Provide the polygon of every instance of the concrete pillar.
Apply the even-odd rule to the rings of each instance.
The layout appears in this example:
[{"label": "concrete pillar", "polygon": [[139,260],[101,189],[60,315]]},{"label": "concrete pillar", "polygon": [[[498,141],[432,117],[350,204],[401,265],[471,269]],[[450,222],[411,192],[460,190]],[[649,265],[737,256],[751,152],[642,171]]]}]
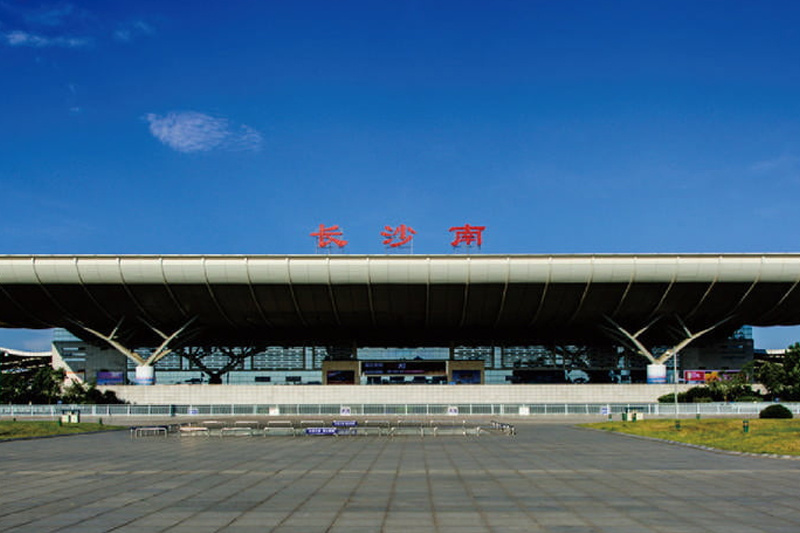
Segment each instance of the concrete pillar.
[{"label": "concrete pillar", "polygon": [[155,380],[154,367],[149,365],[140,365],[136,367],[135,376],[135,383],[138,385],[155,385]]},{"label": "concrete pillar", "polygon": [[667,372],[666,365],[662,364],[648,364],[647,367],[647,384],[667,384]]}]

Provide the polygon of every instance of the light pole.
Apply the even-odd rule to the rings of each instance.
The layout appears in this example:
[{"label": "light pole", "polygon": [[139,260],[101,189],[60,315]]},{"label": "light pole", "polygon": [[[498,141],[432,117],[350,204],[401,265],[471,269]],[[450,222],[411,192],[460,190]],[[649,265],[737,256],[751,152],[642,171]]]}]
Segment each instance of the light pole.
[{"label": "light pole", "polygon": [[675,425],[676,429],[680,429],[680,425],[678,409],[679,408],[678,401],[678,384],[677,363],[678,351],[673,355],[673,373],[674,393],[675,415]]}]

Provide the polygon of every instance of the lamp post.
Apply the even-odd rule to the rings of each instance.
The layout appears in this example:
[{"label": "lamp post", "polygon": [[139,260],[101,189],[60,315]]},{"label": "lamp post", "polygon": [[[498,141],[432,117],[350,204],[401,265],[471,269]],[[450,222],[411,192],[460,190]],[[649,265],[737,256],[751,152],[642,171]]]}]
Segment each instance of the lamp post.
[{"label": "lamp post", "polygon": [[679,415],[678,410],[679,407],[678,402],[678,384],[677,363],[678,351],[673,356],[673,373],[674,393],[675,415],[676,419],[675,424],[676,429],[680,429]]}]

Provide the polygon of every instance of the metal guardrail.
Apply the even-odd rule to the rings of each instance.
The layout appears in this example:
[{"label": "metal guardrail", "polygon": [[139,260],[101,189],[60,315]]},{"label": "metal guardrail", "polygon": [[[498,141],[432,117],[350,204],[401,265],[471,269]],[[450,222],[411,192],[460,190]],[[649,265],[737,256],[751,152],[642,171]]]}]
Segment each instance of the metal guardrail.
[{"label": "metal guardrail", "polygon": [[[346,405],[332,404],[291,404],[269,405],[242,404],[188,405],[151,405],[129,404],[107,405],[0,405],[0,417],[57,417],[66,409],[79,412],[83,416],[107,417],[114,416],[128,417],[219,416],[265,415],[276,416],[466,416],[474,415],[489,416],[523,416],[618,415],[634,410],[648,416],[676,416],[676,407],[675,403],[532,403],[528,404],[355,404]],[[677,415],[721,415],[756,415],[773,402],[726,402],[677,404]],[[781,403],[796,415],[800,415],[800,402]]]},{"label": "metal guardrail", "polygon": [[248,421],[227,419],[223,420],[202,420],[182,421],[165,425],[134,426],[130,428],[132,438],[161,436],[166,437],[172,435],[180,437],[266,437],[277,435],[297,437],[302,436],[383,436],[387,437],[406,436],[432,437],[447,436],[462,436],[501,435],[512,436],[516,434],[515,426],[506,422],[450,417],[445,420],[398,417],[393,420],[383,420],[363,417],[343,419],[311,420],[294,417],[286,417],[279,420],[252,420]]}]

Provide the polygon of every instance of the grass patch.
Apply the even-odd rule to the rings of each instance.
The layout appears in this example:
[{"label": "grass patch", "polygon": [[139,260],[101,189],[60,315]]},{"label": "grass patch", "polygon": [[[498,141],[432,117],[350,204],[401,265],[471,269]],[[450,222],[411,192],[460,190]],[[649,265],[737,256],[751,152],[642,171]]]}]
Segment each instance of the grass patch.
[{"label": "grass patch", "polygon": [[58,421],[0,421],[0,440],[14,439],[76,434],[99,431],[104,431],[122,429],[122,426],[110,426],[97,423],[89,423],[67,424],[59,425]]},{"label": "grass patch", "polygon": [[743,432],[743,419],[724,419],[680,420],[681,430],[676,430],[674,418],[631,422],[610,422],[583,424],[584,427],[662,439],[740,452],[787,455],[800,455],[800,419],[747,419],[749,424],[749,432]]}]

